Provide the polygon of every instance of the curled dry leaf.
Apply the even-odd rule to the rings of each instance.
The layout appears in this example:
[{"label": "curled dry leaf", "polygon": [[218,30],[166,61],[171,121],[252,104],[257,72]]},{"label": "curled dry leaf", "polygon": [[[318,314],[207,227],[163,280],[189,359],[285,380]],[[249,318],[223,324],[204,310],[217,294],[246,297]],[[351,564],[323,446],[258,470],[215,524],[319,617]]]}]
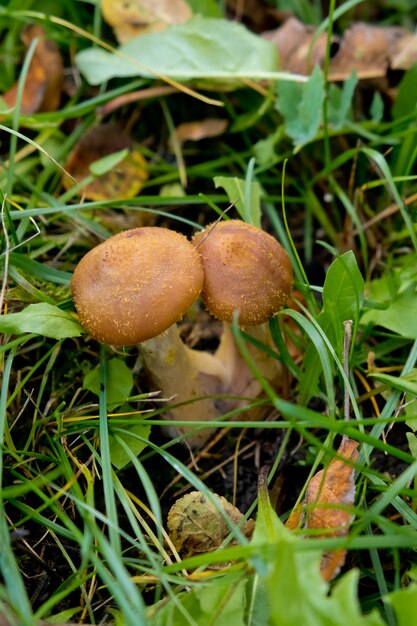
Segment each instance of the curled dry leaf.
[{"label": "curled dry leaf", "polygon": [[[91,164],[104,157],[126,149],[130,150],[128,155],[108,172],[98,177],[80,191],[86,198],[93,200],[103,200],[124,197],[133,197],[138,194],[148,177],[146,161],[139,151],[135,149],[131,138],[117,126],[112,124],[102,124],[95,127],[85,134],[72,151],[69,156],[64,169],[79,183],[91,174],[90,169]],[[67,189],[73,186],[73,181],[68,176],[64,176],[63,183]]]},{"label": "curled dry leaf", "polygon": [[104,19],[113,29],[118,42],[122,44],[139,35],[149,32],[156,32],[164,29],[170,24],[185,22],[192,17],[191,9],[185,0],[101,0],[100,4]]},{"label": "curled dry leaf", "polygon": [[[355,495],[354,472],[353,463],[358,459],[357,442],[344,437],[337,453],[337,457],[330,462],[327,468],[319,471],[311,480],[308,486],[304,500],[292,513],[286,522],[286,526],[291,529],[301,528],[322,531],[322,533],[313,536],[342,536],[347,534],[352,518],[351,512],[345,508],[353,505]],[[339,572],[345,561],[346,550],[336,550],[324,553],[321,563],[321,573],[324,579],[328,581],[333,579]],[[337,508],[340,504],[344,508]]]},{"label": "curled dry leaf", "polygon": [[248,537],[252,535],[254,527],[254,521],[250,519],[241,523],[243,519],[243,514],[223,497],[213,494],[214,498],[217,502],[217,506],[207,499],[201,491],[194,491],[178,499],[171,508],[168,515],[168,527],[173,544],[180,555],[184,558],[197,554],[213,551],[220,547],[222,543],[230,533],[230,527],[219,511],[221,507],[230,518],[232,523],[240,526],[241,532]]},{"label": "curled dry leaf", "polygon": [[[27,50],[35,38],[39,38],[30,63],[25,81],[21,103],[21,113],[27,115],[39,112],[45,112],[58,110],[60,104],[63,76],[63,64],[61,55],[55,42],[47,39],[44,30],[41,26],[33,24],[26,27],[22,33],[22,39]],[[11,89],[2,96],[7,105],[12,108],[16,105],[18,88],[18,82]]]}]

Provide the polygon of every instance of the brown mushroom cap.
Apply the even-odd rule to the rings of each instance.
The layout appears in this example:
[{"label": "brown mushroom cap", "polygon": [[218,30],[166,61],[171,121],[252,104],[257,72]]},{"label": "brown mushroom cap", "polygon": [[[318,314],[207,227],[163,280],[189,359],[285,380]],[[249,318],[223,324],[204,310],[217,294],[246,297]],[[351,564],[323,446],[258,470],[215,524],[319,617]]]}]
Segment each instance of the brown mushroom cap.
[{"label": "brown mushroom cap", "polygon": [[203,272],[199,255],[186,237],[176,232],[157,227],[142,227],[121,232],[95,247],[83,257],[74,272],[71,287],[80,322],[88,333],[100,342],[118,345],[132,345],[157,336],[181,318],[198,296],[203,284]]},{"label": "brown mushroom cap", "polygon": [[277,240],[263,230],[239,220],[230,220],[213,224],[195,235],[192,242],[200,254],[202,260],[205,278],[202,294],[202,299],[211,314],[224,321],[232,321],[235,312],[239,312],[239,323],[248,326],[261,324],[269,320],[285,303],[289,296],[293,281],[293,273],[289,256]]}]

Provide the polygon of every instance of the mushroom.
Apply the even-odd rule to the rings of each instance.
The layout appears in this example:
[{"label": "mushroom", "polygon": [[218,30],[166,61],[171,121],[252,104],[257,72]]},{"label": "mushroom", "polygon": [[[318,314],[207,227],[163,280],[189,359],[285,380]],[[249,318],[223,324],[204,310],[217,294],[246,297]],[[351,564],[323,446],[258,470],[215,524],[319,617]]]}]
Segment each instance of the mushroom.
[{"label": "mushroom", "polygon": [[[177,421],[195,421],[208,422],[217,419],[227,411],[242,406],[242,402],[213,398],[216,394],[257,397],[262,390],[237,349],[229,324],[235,311],[239,312],[239,321],[253,327],[250,333],[266,343],[268,327],[264,324],[284,303],[290,292],[292,281],[292,270],[287,254],[276,240],[262,230],[239,221],[232,220],[211,226],[196,235],[191,243],[182,235],[164,228],[144,227],[124,231],[110,238],[87,253],[75,269],[71,287],[80,322],[91,336],[101,342],[116,345],[132,345],[140,343],[143,362],[155,385],[169,401],[170,409],[163,417]],[[181,339],[176,323],[195,301],[203,288],[202,298],[211,314],[226,322],[219,347],[214,354],[188,348]],[[195,429],[195,426],[179,425],[168,429],[173,436],[186,435],[190,447],[197,448],[206,442],[215,428]],[[265,351],[249,346],[263,375],[271,382],[280,375],[280,361],[266,356]]]},{"label": "mushroom", "polygon": [[[229,364],[228,371],[237,370],[235,393],[255,398],[261,392],[259,384],[242,364],[243,360],[235,345],[229,324],[237,313],[239,323],[256,339],[273,348],[267,321],[282,308],[289,297],[293,282],[293,272],[290,259],[286,251],[276,239],[261,229],[239,220],[228,220],[208,225],[205,230],[194,235],[192,242],[200,254],[204,272],[204,283],[201,297],[208,311],[214,316],[223,321],[223,335],[216,357]],[[281,375],[281,367],[279,362],[260,349],[249,344],[249,350],[263,376],[272,383]]]},{"label": "mushroom", "polygon": [[[103,343],[128,346],[140,343],[145,368],[164,397],[173,398],[175,403],[185,402],[202,397],[198,402],[191,402],[179,407],[173,407],[165,417],[169,419],[209,421],[218,417],[223,411],[209,395],[223,392],[224,366],[214,355],[189,349],[182,341],[176,323],[186,312],[197,298],[203,285],[203,271],[199,255],[187,238],[179,233],[160,227],[141,227],[121,232],[95,247],[82,258],[74,272],[71,287],[75,305],[81,324],[92,337]],[[212,429],[205,432],[198,430],[190,435],[189,442],[193,448],[205,442]],[[174,429],[174,434],[189,434],[190,428],[180,426]]]},{"label": "mushroom", "polygon": [[82,258],[74,272],[71,287],[80,322],[88,333],[98,341],[115,345],[133,345],[157,336],[181,318],[197,298],[203,285],[203,270],[198,256],[189,241],[180,233],[157,227],[140,227],[121,232],[95,247]]},{"label": "mushroom", "polygon": [[202,298],[209,312],[220,320],[231,322],[235,313],[239,314],[239,323],[244,326],[254,326],[267,322],[285,303],[291,291],[293,280],[293,271],[288,254],[275,238],[259,228],[239,220],[229,220],[212,224],[194,236],[192,242],[200,254],[204,271],[204,282]]}]

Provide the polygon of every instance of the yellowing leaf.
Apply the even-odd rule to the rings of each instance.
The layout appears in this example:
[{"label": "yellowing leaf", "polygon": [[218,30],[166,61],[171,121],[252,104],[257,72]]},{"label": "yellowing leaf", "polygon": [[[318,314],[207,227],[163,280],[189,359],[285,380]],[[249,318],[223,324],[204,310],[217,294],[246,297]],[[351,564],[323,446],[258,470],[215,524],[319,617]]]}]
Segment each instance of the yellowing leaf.
[{"label": "yellowing leaf", "polygon": [[183,22],[191,18],[192,14],[190,7],[185,0],[101,0],[100,4],[105,21],[111,25],[119,42],[124,43],[137,36],[147,32],[153,32],[162,30],[170,24]]},{"label": "yellowing leaf", "polygon": [[[148,177],[146,161],[139,151],[134,148],[130,137],[114,124],[102,124],[90,130],[78,143],[70,154],[65,167],[66,171],[79,183],[92,174],[107,170],[107,165],[110,169],[81,188],[80,192],[87,198],[93,200],[101,200],[132,197],[138,194]],[[74,182],[68,177],[64,177],[63,183],[66,188],[70,188]],[[127,151],[127,155],[123,157],[123,151]],[[114,154],[114,161],[109,157]]]}]

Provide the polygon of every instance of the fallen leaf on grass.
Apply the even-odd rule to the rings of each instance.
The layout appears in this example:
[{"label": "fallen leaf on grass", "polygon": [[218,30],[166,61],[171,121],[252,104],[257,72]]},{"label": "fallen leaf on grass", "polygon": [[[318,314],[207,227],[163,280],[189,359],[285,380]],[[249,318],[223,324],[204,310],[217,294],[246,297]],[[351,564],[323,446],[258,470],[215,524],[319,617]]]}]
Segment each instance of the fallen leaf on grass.
[{"label": "fallen leaf on grass", "polygon": [[[23,30],[22,38],[27,50],[35,38],[39,38],[30,63],[24,84],[20,110],[21,113],[27,115],[42,111],[45,112],[58,110],[60,104],[63,76],[63,64],[61,55],[55,42],[45,38],[44,29],[38,25],[29,25]],[[11,109],[16,106],[19,83],[17,83],[1,97]]]},{"label": "fallen leaf on grass", "polygon": [[[78,183],[90,176],[94,168],[93,164],[107,156],[127,150],[128,154],[106,173],[99,175],[91,182],[79,190],[86,198],[94,200],[103,200],[124,197],[133,197],[138,194],[148,177],[146,161],[139,151],[134,148],[131,138],[121,129],[117,126],[112,124],[102,124],[92,129],[84,135],[72,151],[68,158],[65,169]],[[68,189],[73,186],[73,182],[68,176],[64,176],[63,181],[64,187]]]},{"label": "fallen leaf on grass", "polygon": [[[292,530],[299,528],[322,531],[318,537],[341,536],[347,534],[352,518],[351,512],[345,508],[353,505],[355,495],[354,472],[353,463],[358,459],[357,442],[344,437],[337,453],[337,458],[333,459],[326,468],[315,474],[309,483],[304,500],[291,514],[286,523],[287,528]],[[332,580],[339,572],[345,561],[346,551],[342,550],[327,551],[322,558],[320,569],[323,578],[328,581]],[[340,504],[344,508],[337,508]]]},{"label": "fallen leaf on grass", "polygon": [[[344,81],[355,71],[359,79],[373,79],[385,77],[389,68],[407,70],[417,61],[417,36],[403,28],[394,26],[384,27],[375,26],[359,22],[354,24],[340,37],[333,35],[328,77],[332,81]],[[311,74],[316,64],[323,68],[327,44],[327,33],[321,33],[316,38],[316,27],[302,23],[297,18],[291,17],[279,27],[273,30],[263,32],[261,36],[275,44],[279,55],[279,69],[306,75]]]},{"label": "fallen leaf on grass", "polygon": [[[209,501],[201,491],[194,491],[178,499],[171,508],[168,515],[168,527],[173,544],[180,555],[184,558],[218,549],[231,531],[230,527],[219,510],[220,508],[224,510],[230,518],[231,522],[236,526],[242,522],[243,514],[223,497],[213,494],[213,496],[217,502],[217,507],[213,502]],[[254,527],[254,521],[250,519],[240,525],[241,532],[248,537],[252,535]]]},{"label": "fallen leaf on grass", "polygon": [[229,87],[240,85],[240,79],[250,77],[264,77],[265,73],[275,72],[277,63],[276,52],[273,44],[247,30],[243,25],[220,19],[197,16],[182,24],[174,24],[161,33],[150,33],[137,37],[120,47],[117,53],[113,54],[98,48],[88,48],[77,54],[76,61],[80,70],[91,85],[96,85],[115,77],[144,76],[149,77],[162,76],[179,80],[203,79]]},{"label": "fallen leaf on grass", "polygon": [[191,9],[185,0],[101,0],[101,9],[105,20],[113,29],[116,37],[119,43],[124,43],[137,36],[149,32],[156,32],[165,29],[169,24],[185,22],[192,17]]}]

